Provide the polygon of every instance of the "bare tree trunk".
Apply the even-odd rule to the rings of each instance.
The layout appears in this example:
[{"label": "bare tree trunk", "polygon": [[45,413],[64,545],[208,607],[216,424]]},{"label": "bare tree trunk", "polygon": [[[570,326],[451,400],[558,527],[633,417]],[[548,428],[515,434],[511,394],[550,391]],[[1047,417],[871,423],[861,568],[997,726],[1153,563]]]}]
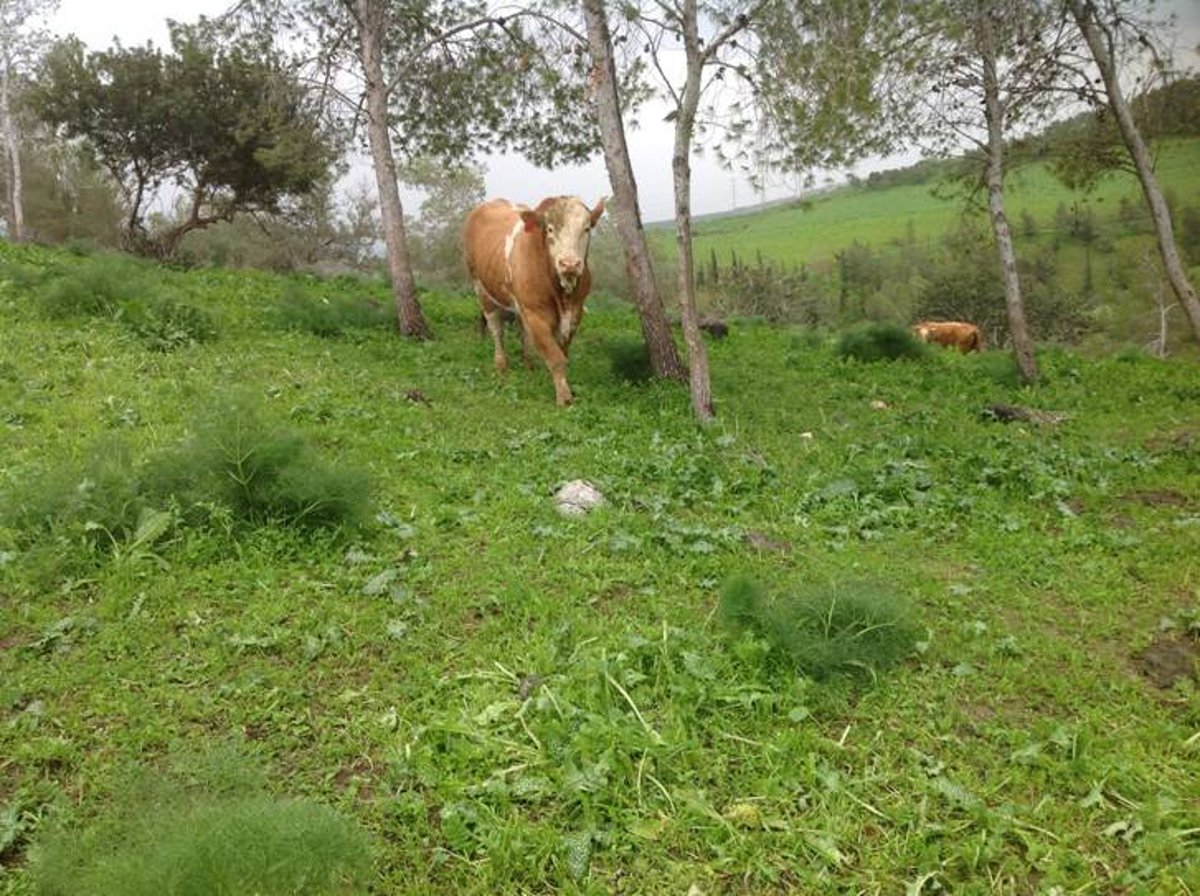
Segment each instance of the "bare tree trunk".
[{"label": "bare tree trunk", "polygon": [[986,175],[989,213],[1002,271],[1008,322],[1015,356],[1022,379],[1030,384],[1039,378],[1034,349],[1025,316],[1014,246],[1004,204],[1004,177],[1003,164],[1004,142],[1004,113],[1000,103],[995,44],[988,12],[984,10],[976,21],[977,36],[983,63],[983,83],[988,137]]},{"label": "bare tree trunk", "polygon": [[1168,281],[1188,317],[1196,339],[1200,341],[1200,301],[1180,259],[1168,207],[1154,173],[1151,155],[1138,129],[1120,86],[1113,49],[1112,35],[1102,30],[1094,3],[1089,0],[1070,0],[1069,5],[1072,14],[1086,41],[1102,77],[1109,104],[1136,169],[1154,223],[1160,253]]},{"label": "bare tree trunk", "polygon": [[0,77],[0,128],[2,128],[9,176],[8,181],[9,235],[13,241],[23,242],[26,238],[23,204],[23,181],[20,151],[20,135],[14,118],[11,111],[11,62],[6,51],[0,63],[3,67]]},{"label": "bare tree trunk", "polygon": [[677,252],[677,283],[681,307],[682,327],[688,355],[690,389],[693,411],[699,423],[708,423],[714,419],[714,413],[707,355],[700,330],[696,304],[690,200],[691,177],[690,152],[701,88],[702,60],[698,29],[697,0],[683,0],[683,34],[687,63],[686,80],[676,121],[672,165],[673,169]]},{"label": "bare tree trunk", "polygon": [[357,21],[359,33],[360,58],[366,83],[367,130],[379,195],[380,210],[386,245],[389,271],[395,296],[400,332],[406,336],[419,339],[429,338],[432,334],[425,320],[416,294],[397,180],[395,163],[388,126],[386,83],[383,72],[382,56],[383,28],[379,0],[352,0],[352,13]]},{"label": "bare tree trunk", "polygon": [[614,195],[616,225],[624,248],[627,275],[638,311],[652,369],[656,377],[683,380],[685,373],[655,281],[639,208],[636,184],[628,151],[618,97],[616,73],[604,0],[583,0],[583,11],[587,26],[598,120],[607,168]]},{"label": "bare tree trunk", "polygon": [[1142,255],[1142,268],[1145,274],[1145,282],[1148,291],[1154,299],[1156,316],[1158,325],[1157,334],[1148,341],[1147,346],[1153,346],[1152,350],[1155,357],[1162,359],[1167,357],[1167,345],[1169,334],[1169,312],[1176,307],[1169,303],[1163,285],[1161,273],[1155,263],[1151,251],[1147,248]]}]

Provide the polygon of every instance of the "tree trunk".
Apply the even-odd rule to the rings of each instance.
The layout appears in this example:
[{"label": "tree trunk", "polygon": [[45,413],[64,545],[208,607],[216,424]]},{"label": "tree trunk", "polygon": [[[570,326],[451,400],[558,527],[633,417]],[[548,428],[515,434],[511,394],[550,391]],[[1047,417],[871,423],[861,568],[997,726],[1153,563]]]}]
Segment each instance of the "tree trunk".
[{"label": "tree trunk", "polygon": [[1168,281],[1189,319],[1195,338],[1200,342],[1200,301],[1179,256],[1168,206],[1155,176],[1152,158],[1136,124],[1120,86],[1112,46],[1097,20],[1094,3],[1084,0],[1070,0],[1070,10],[1100,71],[1108,101],[1127,149],[1134,163],[1154,224],[1160,253]]},{"label": "tree trunk", "polygon": [[1035,382],[1039,376],[1033,344],[1026,321],[1013,241],[1004,206],[1004,113],[1000,100],[996,64],[995,44],[987,11],[979,15],[976,24],[978,42],[983,64],[983,82],[988,139],[986,167],[986,183],[989,213],[1003,275],[1007,316],[1015,357],[1022,379],[1028,383]]},{"label": "tree trunk", "polygon": [[420,339],[430,338],[432,334],[425,320],[416,295],[388,124],[388,100],[382,62],[383,27],[379,0],[353,0],[352,12],[358,23],[360,59],[366,83],[367,132],[377,184],[390,275],[395,298],[400,331],[405,336]]},{"label": "tree trunk", "polygon": [[639,316],[654,376],[683,381],[685,371],[678,354],[668,319],[654,279],[650,255],[640,214],[636,184],[628,151],[618,97],[616,72],[604,0],[583,0],[583,11],[586,22],[599,127],[615,208],[615,221],[625,254],[627,276]]},{"label": "tree trunk", "polygon": [[0,76],[0,127],[2,127],[9,172],[8,184],[9,236],[13,241],[22,242],[26,239],[23,203],[23,181],[20,151],[20,135],[14,118],[11,111],[11,63],[6,52],[5,57],[0,63],[4,66]]},{"label": "tree trunk", "polygon": [[713,420],[714,414],[707,356],[700,329],[696,305],[690,199],[691,172],[690,167],[690,152],[701,87],[702,61],[698,30],[697,0],[683,0],[683,24],[687,69],[686,80],[675,124],[674,150],[672,162],[674,185],[676,236],[678,257],[677,276],[683,332],[688,354],[690,389],[693,411],[699,423],[707,423]]}]

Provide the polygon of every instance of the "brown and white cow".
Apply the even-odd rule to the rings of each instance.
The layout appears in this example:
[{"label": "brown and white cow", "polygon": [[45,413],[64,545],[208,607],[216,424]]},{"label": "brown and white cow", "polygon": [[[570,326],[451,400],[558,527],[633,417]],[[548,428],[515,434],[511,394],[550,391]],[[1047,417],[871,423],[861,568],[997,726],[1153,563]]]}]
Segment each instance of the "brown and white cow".
[{"label": "brown and white cow", "polygon": [[545,199],[535,208],[495,199],[476,207],[466,219],[463,235],[466,262],[495,345],[494,362],[498,372],[508,369],[502,339],[504,311],[516,312],[521,321],[524,339],[542,356],[552,376],[558,405],[571,404],[573,397],[565,375],[568,349],[579,324],[592,279],[586,263],[590,233],[605,209],[603,199],[591,210],[577,197],[558,196]]},{"label": "brown and white cow", "polygon": [[983,350],[984,345],[982,334],[978,327],[971,323],[956,321],[923,321],[913,326],[912,331],[920,340],[955,348],[964,353]]}]

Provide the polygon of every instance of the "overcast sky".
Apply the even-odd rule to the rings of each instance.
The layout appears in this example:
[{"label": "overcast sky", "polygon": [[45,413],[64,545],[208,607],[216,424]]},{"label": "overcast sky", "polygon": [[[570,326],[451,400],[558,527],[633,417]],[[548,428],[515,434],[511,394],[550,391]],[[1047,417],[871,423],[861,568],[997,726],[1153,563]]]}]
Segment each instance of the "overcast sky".
[{"label": "overcast sky", "polygon": [[[202,15],[217,15],[229,7],[229,0],[120,0],[106,5],[92,0],[62,0],[58,13],[50,22],[51,31],[62,34],[74,33],[93,49],[107,48],[116,38],[128,46],[151,40],[161,46],[167,43],[166,19],[193,21]],[[605,167],[599,158],[584,166],[562,166],[552,171],[538,169],[516,156],[487,157],[487,194],[532,203],[545,196],[563,193],[579,195],[589,202],[611,192]],[[673,212],[670,160],[673,132],[660,111],[640,114],[641,127],[627,134],[645,221],[669,219]],[[774,199],[796,195],[799,189],[795,178],[769,178],[764,194],[757,194],[747,182],[725,170],[709,155],[694,158],[692,207],[695,213],[704,214],[754,204],[762,199]],[[1200,67],[1196,48],[1200,41],[1200,0],[1165,0],[1159,7],[1176,13],[1179,27],[1177,45],[1181,64],[1194,68]],[[900,157],[889,160],[871,160],[857,167],[860,174],[877,167],[892,167],[912,161],[913,157]],[[373,191],[373,180],[368,167],[356,166],[348,179],[353,184],[364,183]],[[416,214],[419,195],[405,191],[406,210]]]}]

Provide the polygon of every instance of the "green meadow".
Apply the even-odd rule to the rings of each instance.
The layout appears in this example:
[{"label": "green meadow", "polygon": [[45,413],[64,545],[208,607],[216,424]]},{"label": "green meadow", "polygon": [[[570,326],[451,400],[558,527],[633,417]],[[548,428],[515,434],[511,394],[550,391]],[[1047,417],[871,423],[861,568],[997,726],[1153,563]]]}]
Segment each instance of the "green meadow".
[{"label": "green meadow", "polygon": [[[681,386],[646,381],[631,358],[641,329],[626,305],[597,296],[571,349],[575,406],[558,410],[545,369],[495,374],[466,294],[427,293],[422,301],[437,338],[418,345],[396,336],[381,282],[153,267],[119,257],[0,245],[0,894],[171,893],[1178,894],[1200,892],[1200,416],[1200,368],[1132,352],[1101,358],[1046,347],[1039,386],[1021,386],[1004,352],[865,363],[840,356],[833,336],[734,318],[728,338],[709,343],[718,422],[698,429]],[[833,250],[873,213],[881,241],[917,213],[870,211],[879,198],[863,190],[842,203],[703,224],[700,238],[797,253]],[[607,500],[586,516],[560,515],[552,495],[572,479],[590,480]],[[932,229],[956,213],[912,187]],[[1053,209],[1031,179],[1027,202]],[[1000,405],[1029,412],[1006,423]]]},{"label": "green meadow", "polygon": [[[965,208],[963,192],[930,183],[872,188],[865,183],[815,194],[810,201],[770,207],[753,213],[699,218],[694,228],[696,258],[703,263],[714,250],[723,266],[732,252],[750,264],[758,256],[787,265],[830,263],[836,253],[857,242],[881,248],[915,237],[919,240],[936,239],[955,227]],[[1132,173],[1118,172],[1106,176],[1091,193],[1076,192],[1062,185],[1042,163],[1019,167],[1009,175],[1006,194],[1008,216],[1020,241],[1022,213],[1033,215],[1042,238],[1052,234],[1057,207],[1087,205],[1100,220],[1113,217],[1123,196],[1143,207],[1140,187]],[[1170,190],[1180,205],[1200,205],[1200,139],[1166,141],[1159,150],[1156,171],[1164,188]],[[673,254],[671,233],[656,227],[651,230]]]}]

